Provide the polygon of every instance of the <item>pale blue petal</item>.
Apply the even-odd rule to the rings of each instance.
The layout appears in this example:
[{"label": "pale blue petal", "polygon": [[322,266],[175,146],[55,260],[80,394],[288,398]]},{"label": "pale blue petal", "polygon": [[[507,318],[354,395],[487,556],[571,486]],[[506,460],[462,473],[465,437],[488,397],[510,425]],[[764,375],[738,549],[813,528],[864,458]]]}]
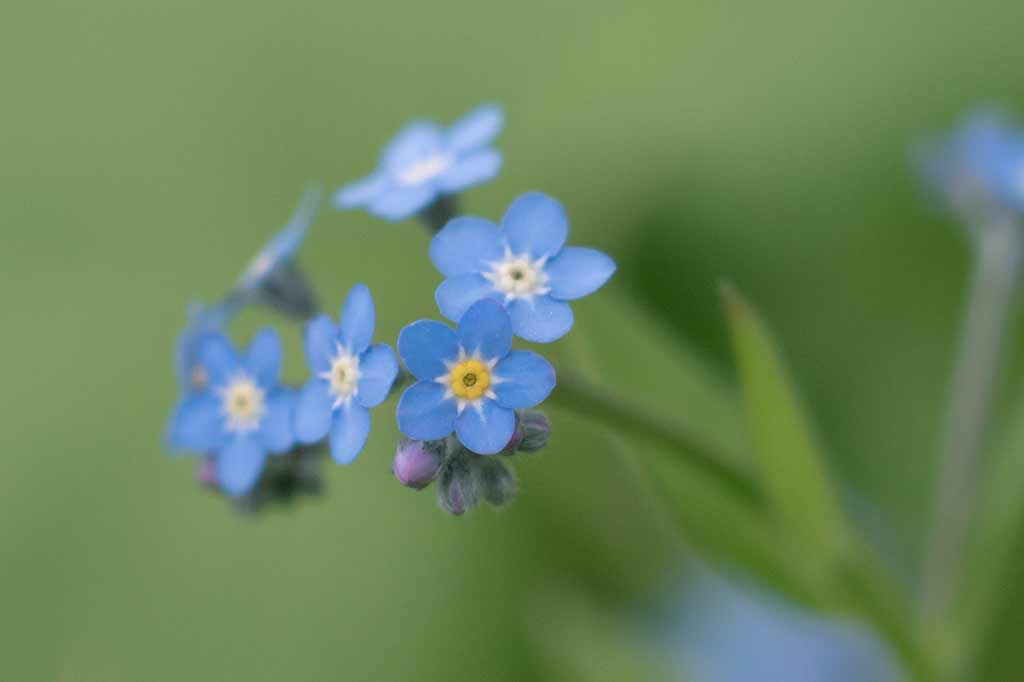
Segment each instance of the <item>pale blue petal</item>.
[{"label": "pale blue petal", "polygon": [[488,455],[498,453],[508,445],[515,428],[515,415],[514,410],[502,407],[492,400],[484,400],[479,411],[472,407],[467,407],[456,420],[455,428],[459,439],[469,450],[481,455]]},{"label": "pale blue petal", "polygon": [[204,368],[209,376],[210,384],[214,386],[222,386],[228,383],[242,368],[242,364],[232,344],[224,334],[216,333],[205,337],[200,348],[200,363]]},{"label": "pale blue petal", "polygon": [[340,464],[349,464],[355,460],[365,446],[370,430],[370,411],[363,406],[352,402],[350,405],[342,407],[335,412],[330,431],[330,446],[333,459]]},{"label": "pale blue petal", "polygon": [[445,399],[445,387],[433,381],[420,381],[410,387],[403,393],[397,408],[397,418],[399,430],[408,437],[420,440],[435,440],[446,437],[453,431],[457,410],[454,399]]},{"label": "pale blue petal", "polygon": [[512,301],[508,307],[514,334],[525,340],[538,343],[549,343],[561,338],[567,334],[573,325],[574,317],[571,308],[567,302],[556,300],[547,295],[535,297],[530,301],[522,299]]},{"label": "pale blue petal", "polygon": [[405,125],[396,136],[384,149],[381,155],[381,165],[394,173],[400,172],[412,164],[435,155],[441,151],[443,140],[442,131],[437,124],[427,121],[414,121]]},{"label": "pale blue petal", "polygon": [[504,112],[500,106],[493,104],[484,104],[466,114],[449,127],[447,134],[447,141],[448,147],[452,152],[460,153],[487,145],[499,134],[504,125]]},{"label": "pale blue petal", "polygon": [[437,191],[433,186],[417,185],[402,187],[397,187],[382,194],[370,204],[367,210],[372,214],[383,219],[394,221],[399,221],[417,214],[434,200],[437,195]]},{"label": "pale blue petal", "polygon": [[445,324],[431,320],[420,320],[405,327],[400,333],[398,341],[398,352],[409,371],[418,379],[430,381],[448,372],[445,360],[454,360],[458,354],[459,341],[455,332]]},{"label": "pale blue petal", "polygon": [[511,352],[496,365],[493,374],[498,380],[493,387],[497,401],[502,407],[523,409],[536,406],[546,399],[555,386],[555,371],[551,364],[541,356],[531,351],[517,350]]},{"label": "pale blue petal", "polygon": [[294,412],[294,430],[297,440],[304,444],[313,444],[323,439],[327,434],[330,428],[334,398],[329,392],[327,382],[321,378],[313,377],[300,390]]},{"label": "pale blue petal", "polygon": [[279,334],[272,328],[266,327],[257,332],[249,346],[246,357],[246,367],[249,374],[263,388],[273,387],[277,384],[281,366],[282,348]]},{"label": "pale blue petal", "polygon": [[269,394],[267,398],[267,412],[262,421],[259,428],[259,437],[266,448],[271,452],[277,454],[284,453],[293,447],[296,441],[294,429],[294,417],[297,398],[296,393],[290,389],[279,389]]},{"label": "pale blue petal", "polygon": [[222,489],[231,496],[240,496],[250,491],[255,485],[263,468],[266,453],[264,448],[254,435],[238,436],[231,439],[218,455],[216,460],[217,480]]},{"label": "pale blue petal", "polygon": [[221,415],[221,401],[213,394],[206,392],[189,395],[179,402],[172,417],[168,435],[169,444],[175,449],[185,449],[200,453],[209,453],[220,447],[224,440],[223,421]]},{"label": "pale blue petal", "polygon": [[340,338],[343,345],[352,355],[359,355],[369,346],[374,332],[375,322],[375,310],[373,300],[369,289],[363,284],[356,284],[349,292],[343,305],[340,320]]},{"label": "pale blue petal", "polygon": [[375,407],[385,400],[388,396],[399,370],[397,359],[393,351],[388,345],[378,344],[370,347],[360,358],[360,377],[356,398],[361,405],[368,408]]},{"label": "pale blue petal", "polygon": [[330,369],[332,359],[337,352],[336,348],[339,338],[339,329],[327,315],[320,315],[306,323],[304,330],[304,346],[307,364],[312,374],[318,374]]},{"label": "pale blue petal", "polygon": [[572,300],[591,294],[605,284],[616,270],[616,264],[609,256],[598,250],[579,247],[566,247],[544,269],[549,278],[550,296],[562,300]]},{"label": "pale blue petal", "polygon": [[493,284],[477,273],[468,273],[451,277],[440,284],[435,293],[435,299],[441,313],[445,318],[458,322],[473,303],[485,298],[491,298],[497,301],[503,301],[503,295],[495,290]]},{"label": "pale blue petal", "polygon": [[449,221],[445,227],[432,238],[430,246],[430,258],[439,271],[447,277],[469,273],[490,271],[489,262],[502,260],[504,253],[504,238],[497,225],[485,219],[471,216],[462,216]]},{"label": "pale blue petal", "polygon": [[475,185],[483,183],[493,179],[499,174],[502,164],[502,155],[495,150],[484,150],[458,160],[438,178],[437,185],[442,192],[449,193],[457,193]]},{"label": "pale blue petal", "polygon": [[484,360],[499,359],[505,357],[511,348],[512,340],[512,324],[508,313],[501,304],[491,299],[483,299],[472,305],[461,318],[456,329],[462,347],[469,353],[479,353]]},{"label": "pale blue petal", "polygon": [[513,252],[518,255],[526,254],[535,259],[554,256],[563,246],[567,238],[569,225],[567,216],[560,202],[545,194],[538,192],[529,192],[516,199],[509,207],[503,219],[502,224],[506,238]]},{"label": "pale blue petal", "polygon": [[348,209],[368,205],[393,186],[390,180],[384,173],[376,173],[368,177],[354,181],[344,186],[335,193],[334,200],[335,206],[340,209]]}]

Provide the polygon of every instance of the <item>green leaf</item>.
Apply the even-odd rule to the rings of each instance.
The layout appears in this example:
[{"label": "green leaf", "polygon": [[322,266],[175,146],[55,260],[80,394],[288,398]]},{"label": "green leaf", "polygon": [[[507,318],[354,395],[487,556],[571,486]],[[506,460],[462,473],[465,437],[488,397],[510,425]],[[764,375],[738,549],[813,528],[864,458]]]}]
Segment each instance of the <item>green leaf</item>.
[{"label": "green leaf", "polygon": [[835,493],[827,475],[823,456],[813,437],[808,421],[783,361],[778,345],[758,314],[731,286],[724,285],[721,292],[724,309],[731,330],[738,371],[750,429],[755,441],[756,468],[771,509],[780,525],[801,546],[801,561],[815,560],[830,563],[846,543],[846,527]]}]

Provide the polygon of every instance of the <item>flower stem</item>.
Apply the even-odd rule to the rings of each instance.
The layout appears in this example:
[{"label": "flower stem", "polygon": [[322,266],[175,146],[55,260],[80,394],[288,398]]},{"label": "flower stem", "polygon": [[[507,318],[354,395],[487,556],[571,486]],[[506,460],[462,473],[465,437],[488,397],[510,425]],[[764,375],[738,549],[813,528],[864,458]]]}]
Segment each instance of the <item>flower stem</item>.
[{"label": "flower stem", "polygon": [[456,214],[458,209],[457,196],[453,195],[441,195],[417,215],[432,234],[439,232]]},{"label": "flower stem", "polygon": [[702,441],[680,418],[656,413],[643,406],[616,395],[569,370],[560,367],[558,374],[558,385],[551,397],[552,404],[602,423],[614,426],[640,439],[646,439],[663,445],[686,458],[688,462],[746,501],[754,501],[759,497],[751,475],[729,457],[716,451],[714,447]]},{"label": "flower stem", "polygon": [[998,383],[998,370],[1019,273],[1022,253],[1022,235],[1017,222],[1005,216],[981,226],[975,235],[973,282],[963,325],[961,345],[953,377],[953,389],[942,454],[942,470],[936,495],[932,529],[924,566],[919,608],[921,621],[926,624],[941,622],[946,615],[961,572],[965,547],[977,492],[978,467],[992,404]]}]

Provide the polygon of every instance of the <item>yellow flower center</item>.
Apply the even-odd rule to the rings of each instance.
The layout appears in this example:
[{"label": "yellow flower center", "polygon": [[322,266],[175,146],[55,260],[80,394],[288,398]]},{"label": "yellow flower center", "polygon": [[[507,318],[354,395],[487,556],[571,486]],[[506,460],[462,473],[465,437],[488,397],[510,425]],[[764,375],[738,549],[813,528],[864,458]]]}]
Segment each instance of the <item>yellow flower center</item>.
[{"label": "yellow flower center", "polygon": [[451,390],[454,395],[463,400],[471,401],[481,398],[488,390],[491,384],[491,377],[489,367],[478,359],[467,359],[452,367],[449,377]]}]

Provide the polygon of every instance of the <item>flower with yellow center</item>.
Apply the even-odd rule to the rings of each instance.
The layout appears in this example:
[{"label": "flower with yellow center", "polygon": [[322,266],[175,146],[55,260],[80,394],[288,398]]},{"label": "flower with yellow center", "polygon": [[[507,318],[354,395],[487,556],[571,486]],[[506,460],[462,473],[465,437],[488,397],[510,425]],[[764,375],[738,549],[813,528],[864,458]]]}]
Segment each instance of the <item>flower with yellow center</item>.
[{"label": "flower with yellow center", "polygon": [[222,402],[222,411],[227,420],[227,427],[229,431],[236,433],[246,433],[257,429],[266,413],[267,409],[264,391],[247,374],[241,373],[219,391]]},{"label": "flower with yellow center", "polygon": [[446,363],[448,373],[439,377],[435,381],[445,387],[445,398],[456,400],[459,414],[469,405],[479,410],[482,406],[482,399],[495,399],[493,387],[502,381],[493,372],[497,360],[487,361],[480,358],[478,354],[470,355],[460,348],[458,358],[453,362]]}]

